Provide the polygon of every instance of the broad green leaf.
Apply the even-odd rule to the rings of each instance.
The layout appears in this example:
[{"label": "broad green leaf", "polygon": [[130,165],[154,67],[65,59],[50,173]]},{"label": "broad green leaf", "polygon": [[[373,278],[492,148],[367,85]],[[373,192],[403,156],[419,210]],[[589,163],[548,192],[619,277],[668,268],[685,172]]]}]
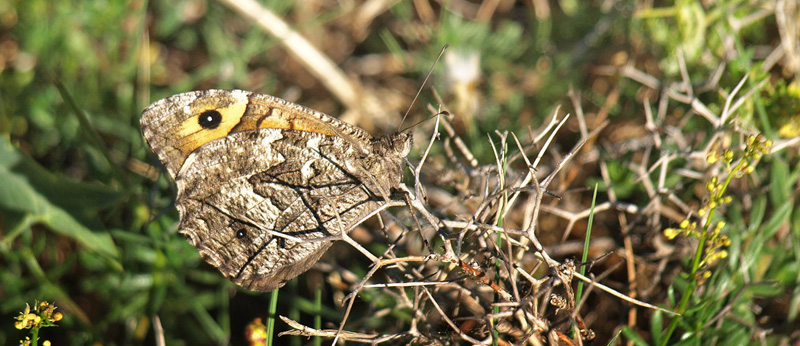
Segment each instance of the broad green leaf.
[{"label": "broad green leaf", "polygon": [[7,138],[1,138],[0,143],[0,179],[3,183],[0,193],[0,214],[12,213],[28,215],[28,223],[41,223],[54,232],[73,239],[86,248],[111,260],[119,267],[117,261],[118,251],[110,235],[105,232],[93,231],[78,219],[85,220],[96,214],[97,210],[117,202],[122,195],[101,186],[77,182],[58,176],[46,170],[13,146]]}]

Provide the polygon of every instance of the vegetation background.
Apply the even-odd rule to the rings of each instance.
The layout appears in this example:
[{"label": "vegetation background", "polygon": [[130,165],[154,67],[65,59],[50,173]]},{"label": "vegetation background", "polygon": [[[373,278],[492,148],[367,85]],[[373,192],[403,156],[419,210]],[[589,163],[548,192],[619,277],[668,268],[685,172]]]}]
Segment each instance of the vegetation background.
[{"label": "vegetation background", "polygon": [[[661,235],[708,202],[706,183],[715,174],[724,179],[724,169],[688,170],[687,164],[705,159],[690,154],[743,148],[744,134],[761,133],[776,144],[754,169],[728,187],[734,201],[713,220],[728,222],[723,231],[731,239],[726,256],[708,269],[713,275],[696,290],[673,338],[663,338],[670,317],[624,303],[608,294],[593,294],[579,312],[603,345],[623,331],[617,342],[644,344],[742,344],[795,345],[800,343],[800,211],[793,207],[798,198],[800,105],[800,9],[794,1],[740,0],[700,1],[553,0],[513,1],[262,1],[262,5],[311,42],[332,63],[333,71],[306,51],[273,36],[282,23],[273,20],[263,28],[238,9],[236,0],[122,1],[0,0],[0,345],[16,344],[28,334],[14,327],[14,317],[35,300],[54,301],[65,317],[56,328],[45,328],[39,335],[57,345],[143,345],[164,340],[167,345],[245,344],[245,327],[255,318],[267,319],[270,295],[242,291],[201,260],[194,249],[176,233],[175,187],[144,143],[138,125],[141,110],[155,100],[183,91],[212,88],[237,88],[275,95],[343,118],[376,134],[395,131],[406,108],[411,107],[411,124],[431,117],[426,105],[447,107],[455,117],[456,130],[481,162],[495,162],[487,134],[507,130],[522,135],[547,123],[558,105],[567,113],[582,112],[590,131],[608,122],[592,142],[553,192],[575,204],[561,207],[576,212],[588,208],[593,185],[600,182],[599,201],[618,199],[643,208],[623,226],[612,210],[596,220],[594,236],[611,242],[609,260],[596,271],[605,273],[604,283],[628,295],[633,286],[639,299],[673,310],[692,277],[680,275],[688,269],[697,240],[672,241]],[[362,277],[371,264],[345,246],[336,246],[315,269],[288,284],[281,292],[277,313],[310,325],[317,317],[322,328],[337,328],[344,310],[340,300],[350,289],[347,273]],[[417,316],[388,295],[367,291],[360,295],[347,329],[387,334],[403,332]],[[402,337],[387,343],[461,343],[458,333],[446,325],[419,326],[424,338]],[[574,145],[582,123],[573,117],[559,133],[549,155],[557,159]],[[548,246],[561,243],[567,219],[545,218],[540,229],[557,230],[541,238]],[[679,205],[655,223],[644,208],[657,198]],[[673,154],[678,163],[661,170],[636,170],[644,152],[652,162]],[[411,101],[444,44],[451,45],[415,104]],[[377,254],[387,248],[385,239],[356,232],[354,236]],[[679,139],[656,151],[645,139],[654,133]],[[737,109],[722,123],[714,124],[708,114],[724,115],[732,100]],[[579,218],[569,239],[583,239],[587,223]],[[320,340],[285,336],[276,343],[298,345]],[[637,264],[636,279],[624,267],[624,251]],[[422,125],[415,154],[422,149],[431,125]],[[653,192],[646,182],[662,179],[663,189]],[[658,115],[656,123],[646,125],[648,111]],[[597,161],[604,161],[607,176],[604,180]],[[279,321],[277,331],[291,329]],[[559,258],[579,258],[577,252]]]}]

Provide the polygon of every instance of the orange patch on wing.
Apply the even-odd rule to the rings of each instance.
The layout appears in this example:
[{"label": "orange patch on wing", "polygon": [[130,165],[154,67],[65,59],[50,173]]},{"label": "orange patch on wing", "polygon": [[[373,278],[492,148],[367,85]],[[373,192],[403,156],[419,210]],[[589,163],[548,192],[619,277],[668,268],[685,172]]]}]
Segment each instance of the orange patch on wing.
[{"label": "orange patch on wing", "polygon": [[332,136],[336,136],[338,134],[332,130],[331,130],[330,126],[320,122],[318,120],[309,118],[297,118],[291,123],[292,129],[296,130],[319,133]]},{"label": "orange patch on wing", "polygon": [[[193,115],[178,126],[177,137],[174,147],[180,150],[186,155],[207,143],[226,136],[230,133],[259,129],[280,129],[312,132],[332,136],[339,135],[329,125],[317,119],[300,114],[287,112],[279,108],[270,108],[269,114],[246,114],[247,103],[235,103],[225,108],[216,108],[210,107],[196,110]],[[223,116],[219,125],[213,129],[202,128],[198,123],[199,117],[203,112],[214,108]]]},{"label": "orange patch on wing", "polygon": [[[199,147],[209,142],[227,136],[230,131],[240,122],[247,106],[247,102],[238,102],[224,108],[219,108],[209,107],[195,110],[192,116],[183,121],[178,127],[177,132],[177,139],[174,147],[180,150],[187,155]],[[207,129],[200,126],[198,120],[203,112],[212,109],[218,111],[222,117],[220,124],[215,128],[211,129]]]},{"label": "orange patch on wing", "polygon": [[317,119],[302,115],[287,113],[277,108],[273,108],[269,115],[263,118],[258,128],[270,128],[294,130],[312,132],[332,136],[337,136],[336,132],[332,130],[330,126]]}]

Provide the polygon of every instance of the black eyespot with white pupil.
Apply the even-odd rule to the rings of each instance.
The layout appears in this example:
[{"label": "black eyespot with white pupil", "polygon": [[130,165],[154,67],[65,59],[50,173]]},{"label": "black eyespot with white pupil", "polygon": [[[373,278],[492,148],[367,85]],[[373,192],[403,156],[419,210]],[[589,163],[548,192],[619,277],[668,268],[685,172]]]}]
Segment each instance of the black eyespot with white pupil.
[{"label": "black eyespot with white pupil", "polygon": [[236,232],[236,236],[238,239],[242,239],[246,237],[247,233],[248,232],[244,229],[240,229]]},{"label": "black eyespot with white pupil", "polygon": [[198,123],[202,128],[207,129],[213,129],[217,128],[220,124],[222,120],[222,115],[218,111],[214,110],[207,110],[200,114],[198,119]]}]

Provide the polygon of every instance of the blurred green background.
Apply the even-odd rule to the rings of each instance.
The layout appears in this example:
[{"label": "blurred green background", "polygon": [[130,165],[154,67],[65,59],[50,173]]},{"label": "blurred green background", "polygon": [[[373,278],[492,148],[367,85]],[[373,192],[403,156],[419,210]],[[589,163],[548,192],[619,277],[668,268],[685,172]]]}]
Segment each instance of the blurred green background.
[{"label": "blurred green background", "polygon": [[[207,265],[176,231],[175,188],[141,138],[138,122],[141,110],[153,101],[183,91],[212,88],[237,88],[275,95],[335,115],[352,115],[346,119],[376,134],[393,132],[444,43],[451,47],[411,110],[410,124],[428,118],[427,104],[438,105],[437,93],[456,116],[456,128],[482,160],[493,160],[485,135],[495,129],[525,132],[544,123],[558,104],[574,112],[568,91],[579,91],[584,110],[595,126],[608,119],[602,138],[610,146],[628,139],[625,126],[644,123],[643,104],[645,97],[655,104],[663,88],[688,76],[711,111],[719,115],[728,93],[747,75],[743,92],[761,86],[738,116],[737,124],[754,128],[773,139],[796,137],[800,96],[796,83],[799,53],[781,45],[797,49],[798,33],[785,19],[800,21],[797,8],[787,1],[547,1],[322,1],[308,2],[262,1],[263,5],[284,20],[337,65],[356,88],[380,102],[366,106],[342,100],[277,39],[225,3],[209,0],[150,1],[0,0],[0,319],[0,344],[14,345],[27,334],[13,328],[13,318],[33,300],[54,300],[66,317],[58,326],[41,332],[56,345],[153,345],[160,333],[169,345],[244,344],[244,326],[255,317],[265,318],[270,295],[242,292]],[[765,237],[749,265],[762,276],[755,281],[775,283],[768,292],[748,293],[739,308],[746,309],[755,300],[777,315],[761,328],[773,330],[769,343],[798,342],[798,213],[791,204],[797,197],[797,144],[775,157],[783,171],[764,168],[760,183],[770,187],[770,178],[783,181],[781,192],[761,208],[765,218],[788,202],[788,211],[776,222],[781,231]],[[320,271],[311,271],[283,289],[277,313],[302,320],[320,314],[325,328],[336,328],[343,309]],[[672,105],[666,122],[701,146],[705,135],[714,130],[700,118],[683,116],[691,111],[689,105]],[[642,188],[620,161],[611,165],[619,196],[643,203]],[[410,313],[397,310],[390,316],[354,325],[384,333],[402,331]],[[755,343],[758,317],[750,312],[735,334]],[[621,72],[628,65],[660,82],[655,90]],[[606,340],[625,320],[620,316],[595,330]],[[364,305],[391,306],[392,302],[365,292]],[[369,261],[350,261],[347,268],[361,274],[368,270]],[[284,337],[278,344],[307,344],[308,339]],[[317,313],[312,300],[322,290],[323,311]],[[775,259],[761,256],[786,246],[790,249]],[[643,322],[638,330],[646,341],[651,327]],[[718,293],[731,300],[737,289],[727,288]],[[155,332],[153,319],[158,316],[163,332]],[[767,272],[763,260],[777,267]],[[654,295],[661,304],[670,298]],[[361,106],[372,110],[352,113]],[[689,199],[691,190],[679,195]]]}]

